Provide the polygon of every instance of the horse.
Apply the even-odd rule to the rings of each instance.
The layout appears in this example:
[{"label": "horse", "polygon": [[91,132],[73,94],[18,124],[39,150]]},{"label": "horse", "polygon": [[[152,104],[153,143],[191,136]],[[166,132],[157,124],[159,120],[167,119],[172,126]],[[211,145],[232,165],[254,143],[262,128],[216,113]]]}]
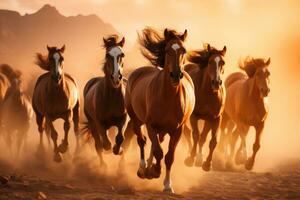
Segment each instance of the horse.
[{"label": "horse", "polygon": [[[256,58],[248,57],[238,66],[246,73],[236,72],[229,75],[225,82],[226,93],[225,108],[224,115],[221,127],[223,135],[225,133],[225,129],[231,130],[234,128],[228,128],[233,121],[235,130],[232,133],[230,130],[227,134],[228,139],[230,142],[230,155],[228,164],[232,163],[235,151],[235,144],[239,136],[241,139],[241,144],[235,156],[235,160],[236,164],[244,164],[247,170],[251,170],[253,167],[256,155],[260,147],[261,134],[262,134],[269,110],[268,105],[268,95],[270,91],[269,83],[270,73],[268,66],[269,66],[271,61],[269,57],[267,61],[262,58]],[[256,133],[255,141],[253,145],[253,154],[247,159],[246,141],[246,137],[249,130],[250,126],[254,126]]]},{"label": "horse", "polygon": [[11,68],[6,68],[10,71],[8,78],[10,81],[11,86],[9,87],[7,91],[3,102],[1,111],[3,128],[7,144],[10,151],[12,154],[12,138],[16,140],[16,153],[14,156],[19,159],[20,151],[26,144],[27,135],[33,115],[33,112],[30,100],[27,96],[23,91],[22,87],[21,72],[14,70]]},{"label": "horse", "polygon": [[[203,170],[209,171],[211,167],[211,163],[214,150],[217,144],[217,134],[224,109],[225,97],[225,90],[222,81],[222,76],[224,72],[224,66],[225,64],[224,57],[226,53],[226,46],[224,46],[222,50],[218,50],[208,44],[205,45],[203,50],[190,51],[186,59],[191,63],[185,64],[185,69],[191,77],[193,81],[195,89],[194,91],[196,100],[195,106],[192,114],[190,118],[190,126],[186,126],[184,129],[184,134],[189,141],[191,129],[192,129],[192,133],[193,143],[191,151],[190,149],[190,155],[185,160],[185,164],[188,166],[193,166],[195,162],[195,166],[202,166]],[[202,163],[202,149],[207,137],[210,130],[212,135],[209,146],[209,153],[205,162]],[[200,136],[198,125],[198,120],[204,120],[204,126]],[[199,151],[197,154],[197,146],[199,142]]]},{"label": "horse", "polygon": [[[48,56],[44,56],[38,52],[36,55],[36,64],[42,69],[48,71],[40,76],[37,80],[35,86],[32,99],[32,103],[33,109],[36,115],[36,122],[38,126],[38,130],[40,135],[40,142],[39,146],[43,149],[43,133],[45,129],[46,134],[50,134],[54,145],[54,161],[58,162],[62,161],[61,153],[65,153],[68,149],[68,135],[72,119],[74,124],[74,130],[76,137],[76,149],[78,148],[79,138],[79,131],[78,127],[79,123],[79,108],[80,104],[79,99],[79,93],[76,81],[73,77],[66,73],[64,73],[63,66],[64,58],[63,54],[65,50],[65,44],[60,48],[47,46]],[[53,121],[60,118],[64,120],[64,138],[59,146],[57,144],[58,134],[53,125]]]},{"label": "horse", "polygon": [[[170,137],[168,152],[165,157],[166,173],[164,181],[164,191],[173,193],[174,191],[172,187],[170,173],[171,175],[171,167],[173,163],[175,150],[181,135],[183,126],[190,116],[193,110],[195,101],[193,83],[189,75],[184,71],[183,66],[184,58],[186,50],[183,44],[187,36],[187,30],[180,34],[174,30],[165,29],[163,36],[153,28],[146,27],[139,36],[139,41],[142,47],[141,51],[145,58],[149,60],[153,66],[140,67],[132,72],[128,79],[125,96],[125,103],[132,125],[133,130],[137,137],[137,141],[140,149],[140,162],[137,174],[139,178],[159,178],[161,173],[161,161],[164,155],[160,144],[163,140],[164,136],[168,133]],[[141,130],[142,124],[146,125],[147,132],[151,142],[151,149],[149,158],[146,166],[144,148],[146,143],[146,139]],[[153,155],[156,161],[153,165]]]},{"label": "horse", "polygon": [[10,80],[8,78],[10,75],[11,71],[13,71],[11,67],[7,64],[1,64],[0,67],[0,136],[3,136],[2,133],[3,126],[2,121],[2,115],[1,113],[3,101],[4,101],[5,97],[7,91],[10,86]]},{"label": "horse", "polygon": [[123,76],[123,59],[125,55],[122,49],[124,45],[125,41],[124,37],[118,42],[118,36],[113,35],[103,39],[104,45],[106,52],[105,61],[103,69],[105,76],[103,77],[96,77],[89,80],[84,88],[84,112],[88,121],[83,128],[84,132],[93,136],[95,143],[95,148],[100,160],[100,165],[106,169],[107,166],[103,159],[102,154],[103,150],[111,150],[111,143],[107,135],[108,129],[113,126],[117,126],[118,132],[115,138],[115,144],[113,147],[113,152],[116,156],[122,154],[122,149],[121,145],[124,139],[124,132],[127,125],[128,119],[124,101],[125,95],[125,84],[126,80]]}]

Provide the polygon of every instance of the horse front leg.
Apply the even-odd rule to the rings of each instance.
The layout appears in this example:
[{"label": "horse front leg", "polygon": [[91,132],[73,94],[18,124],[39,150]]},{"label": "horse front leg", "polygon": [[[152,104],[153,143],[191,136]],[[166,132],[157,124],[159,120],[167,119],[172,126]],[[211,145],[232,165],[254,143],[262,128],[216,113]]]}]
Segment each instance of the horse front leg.
[{"label": "horse front leg", "polygon": [[64,120],[64,138],[58,148],[59,152],[61,153],[65,153],[68,149],[68,137],[71,124],[72,114],[72,112],[70,112],[63,118]]},{"label": "horse front leg", "polygon": [[145,154],[144,147],[146,143],[146,138],[143,134],[141,130],[141,126],[136,124],[133,121],[133,128],[135,135],[136,133],[137,138],[137,142],[139,146],[140,150],[140,159],[139,168],[137,172],[137,176],[143,179],[146,177],[146,169]]},{"label": "horse front leg", "polygon": [[264,123],[260,124],[256,126],[255,125],[256,134],[255,141],[253,145],[253,152],[251,157],[249,158],[245,164],[245,167],[247,170],[251,170],[253,167],[255,159],[257,153],[260,148],[260,144],[261,136],[264,126]]},{"label": "horse front leg", "polygon": [[51,132],[51,138],[53,142],[54,148],[54,161],[56,162],[60,162],[62,161],[62,157],[59,151],[57,143],[58,135],[57,131],[55,129],[51,120],[50,119],[46,119],[46,124],[47,122]]},{"label": "horse front leg", "polygon": [[213,153],[217,144],[217,133],[219,128],[220,122],[220,117],[217,117],[219,118],[212,120],[210,124],[211,124],[211,135],[212,133],[211,139],[209,145],[209,153],[207,157],[205,162],[203,163],[202,168],[205,171],[209,171],[211,167],[211,160],[212,162]]},{"label": "horse front leg", "polygon": [[199,134],[198,123],[198,119],[196,117],[192,116],[190,118],[190,122],[192,131],[193,143],[190,153],[190,154],[185,160],[185,165],[190,167],[194,165],[195,159],[195,157],[197,153],[197,147],[199,139]]},{"label": "horse front leg", "polygon": [[156,160],[156,163],[152,165],[151,169],[149,169],[148,174],[147,176],[150,178],[159,178],[161,174],[161,161],[163,158],[163,151],[158,138],[157,133],[158,133],[151,125],[147,125],[148,134],[152,144],[151,145],[152,153]]},{"label": "horse front leg", "polygon": [[115,145],[113,147],[113,153],[116,155],[120,155],[124,152],[123,151],[121,146],[124,140],[124,132],[126,128],[128,123],[128,120],[127,115],[124,120],[121,124],[119,124],[117,128],[118,128],[118,132],[115,138]]},{"label": "horse front leg", "polygon": [[182,127],[175,131],[177,132],[170,133],[170,139],[168,149],[168,151],[165,157],[166,173],[166,175],[164,181],[164,192],[174,193],[174,191],[172,187],[171,174],[171,168],[174,161],[174,156],[176,148],[177,145],[179,140],[182,133]]},{"label": "horse front leg", "polygon": [[207,136],[209,131],[210,131],[211,127],[211,125],[209,121],[206,121],[205,120],[203,129],[200,135],[200,139],[198,140],[199,144],[199,150],[198,155],[197,155],[195,164],[197,167],[201,167],[202,166],[203,158],[203,147],[206,141]]},{"label": "horse front leg", "polygon": [[107,164],[105,162],[103,158],[103,146],[100,135],[101,130],[98,130],[92,123],[91,126],[91,132],[95,142],[95,147],[97,154],[98,155],[101,169],[105,172],[107,168]]},{"label": "horse front leg", "polygon": [[240,128],[239,135],[241,139],[241,143],[239,149],[237,151],[235,158],[235,162],[237,165],[244,164],[247,160],[247,155],[246,142],[246,138],[249,128],[250,127],[244,126],[243,126]]}]

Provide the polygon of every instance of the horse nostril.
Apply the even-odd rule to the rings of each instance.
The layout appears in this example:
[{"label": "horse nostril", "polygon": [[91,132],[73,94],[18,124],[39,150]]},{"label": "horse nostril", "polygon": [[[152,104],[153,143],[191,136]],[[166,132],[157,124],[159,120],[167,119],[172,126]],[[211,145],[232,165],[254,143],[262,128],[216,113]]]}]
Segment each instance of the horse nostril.
[{"label": "horse nostril", "polygon": [[222,85],[222,80],[219,80],[219,85]]},{"label": "horse nostril", "polygon": [[270,89],[268,88],[267,90],[269,94],[270,90]]},{"label": "horse nostril", "polygon": [[122,74],[119,75],[119,80],[123,79],[122,78]]}]

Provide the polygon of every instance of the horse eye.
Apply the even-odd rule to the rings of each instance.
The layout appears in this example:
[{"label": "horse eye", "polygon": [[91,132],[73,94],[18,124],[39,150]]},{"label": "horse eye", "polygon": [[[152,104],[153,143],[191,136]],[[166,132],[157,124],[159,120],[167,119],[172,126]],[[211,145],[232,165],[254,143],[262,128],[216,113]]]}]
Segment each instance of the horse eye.
[{"label": "horse eye", "polygon": [[225,63],[222,59],[220,62],[221,66],[225,65]]}]

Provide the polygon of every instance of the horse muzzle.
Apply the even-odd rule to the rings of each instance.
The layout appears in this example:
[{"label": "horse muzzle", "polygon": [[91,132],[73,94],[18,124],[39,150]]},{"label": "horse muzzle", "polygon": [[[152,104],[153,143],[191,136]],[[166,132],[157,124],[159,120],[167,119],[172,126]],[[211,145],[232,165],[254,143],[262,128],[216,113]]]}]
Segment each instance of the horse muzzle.
[{"label": "horse muzzle", "polygon": [[261,88],[260,91],[260,96],[263,98],[268,96],[270,92],[270,89],[268,88]]},{"label": "horse muzzle", "polygon": [[112,83],[114,87],[119,87],[123,78],[123,76],[120,72],[117,76],[111,75],[111,77]]},{"label": "horse muzzle", "polygon": [[62,76],[59,74],[55,75],[52,75],[51,78],[57,83],[61,80]]}]

